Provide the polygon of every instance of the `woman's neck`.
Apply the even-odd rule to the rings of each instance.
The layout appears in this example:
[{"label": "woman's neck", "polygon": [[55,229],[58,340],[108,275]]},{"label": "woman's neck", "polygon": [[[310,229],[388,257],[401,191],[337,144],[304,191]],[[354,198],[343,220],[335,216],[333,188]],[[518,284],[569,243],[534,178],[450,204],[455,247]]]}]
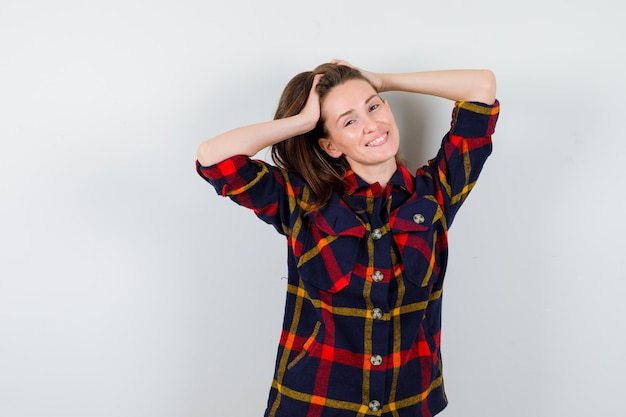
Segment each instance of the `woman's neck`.
[{"label": "woman's neck", "polygon": [[351,166],[352,170],[361,178],[369,184],[379,183],[382,188],[386,187],[387,184],[397,169],[397,164],[395,158],[394,158],[385,163],[374,165],[365,165]]}]

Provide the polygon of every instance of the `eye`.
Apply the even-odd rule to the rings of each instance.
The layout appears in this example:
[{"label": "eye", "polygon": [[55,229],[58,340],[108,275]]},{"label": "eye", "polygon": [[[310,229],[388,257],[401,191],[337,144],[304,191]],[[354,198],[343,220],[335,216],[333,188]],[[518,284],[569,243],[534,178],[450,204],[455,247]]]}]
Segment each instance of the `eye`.
[{"label": "eye", "polygon": [[353,119],[349,119],[351,120],[347,120],[344,124],[344,127],[347,127],[355,123],[356,121]]},{"label": "eye", "polygon": [[369,109],[371,111],[373,111],[380,107],[380,104],[376,103],[376,104],[371,105]]}]

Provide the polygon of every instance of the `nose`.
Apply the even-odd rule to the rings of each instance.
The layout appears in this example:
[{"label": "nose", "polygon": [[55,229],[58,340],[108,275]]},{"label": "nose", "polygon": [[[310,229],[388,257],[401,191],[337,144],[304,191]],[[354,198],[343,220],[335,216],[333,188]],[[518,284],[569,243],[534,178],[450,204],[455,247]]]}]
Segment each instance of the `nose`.
[{"label": "nose", "polygon": [[373,117],[369,116],[371,115],[366,115],[364,119],[363,120],[363,124],[365,132],[368,133],[374,132],[377,128],[377,124]]}]

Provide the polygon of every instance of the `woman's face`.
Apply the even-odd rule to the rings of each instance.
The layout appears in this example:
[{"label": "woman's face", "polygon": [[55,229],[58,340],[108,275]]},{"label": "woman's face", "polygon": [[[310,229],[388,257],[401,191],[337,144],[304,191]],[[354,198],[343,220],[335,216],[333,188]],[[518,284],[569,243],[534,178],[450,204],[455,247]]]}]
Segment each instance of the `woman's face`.
[{"label": "woman's face", "polygon": [[375,90],[368,82],[358,79],[353,79],[333,88],[324,99],[321,106],[321,113],[328,137],[320,140],[320,145],[331,157],[336,158],[344,155],[353,170],[358,174],[369,171],[383,169],[395,171],[396,165],[395,157],[399,148],[399,133],[394,118],[387,101],[383,101]]}]

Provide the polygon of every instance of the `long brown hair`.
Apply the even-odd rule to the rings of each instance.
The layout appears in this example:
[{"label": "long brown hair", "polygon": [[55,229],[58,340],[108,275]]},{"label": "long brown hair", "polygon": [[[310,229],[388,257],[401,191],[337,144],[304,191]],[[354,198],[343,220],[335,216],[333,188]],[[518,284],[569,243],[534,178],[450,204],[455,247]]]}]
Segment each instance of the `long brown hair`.
[{"label": "long brown hair", "polygon": [[[311,131],[299,136],[293,137],[273,145],[271,149],[271,156],[276,165],[287,170],[298,173],[310,187],[314,196],[314,207],[318,208],[324,205],[334,191],[342,192],[344,179],[349,165],[344,156],[337,158],[332,158],[320,147],[318,142],[320,138],[327,136],[324,125],[324,121],[321,116],[317,126]],[[321,104],[333,88],[344,83],[349,80],[357,79],[370,82],[359,70],[348,66],[327,63],[319,66],[312,71],[302,72],[291,79],[283,91],[275,114],[274,119],[285,118],[299,114],[307,100],[315,75],[324,74],[316,86],[316,90],[319,95]]]}]

